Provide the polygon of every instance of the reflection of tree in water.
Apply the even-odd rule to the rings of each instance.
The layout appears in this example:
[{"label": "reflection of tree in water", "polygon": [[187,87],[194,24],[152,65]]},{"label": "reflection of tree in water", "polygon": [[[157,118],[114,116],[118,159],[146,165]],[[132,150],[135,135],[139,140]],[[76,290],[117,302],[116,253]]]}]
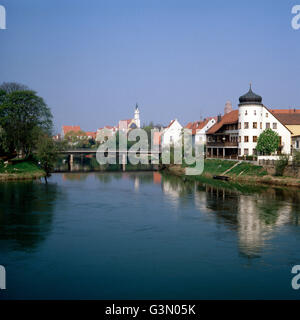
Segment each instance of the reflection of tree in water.
[{"label": "reflection of tree in water", "polygon": [[54,205],[58,195],[58,187],[54,184],[45,184],[37,182],[0,183],[0,240],[6,240],[12,242],[14,250],[34,249],[40,242],[44,240],[51,230],[53,215]]},{"label": "reflection of tree in water", "polygon": [[248,257],[256,257],[260,255],[261,250],[264,246],[266,241],[272,237],[280,226],[287,224],[299,225],[300,207],[300,191],[272,188],[258,188],[256,192],[252,188],[248,188],[247,192],[243,193],[236,190],[235,186],[226,188],[211,185],[207,183],[197,183],[195,188],[195,182],[184,182],[181,178],[167,175],[163,177],[163,190],[165,194],[172,198],[172,201],[178,206],[191,192],[194,193],[195,203],[195,209],[199,210],[204,214],[213,214],[217,222],[237,232],[240,253]]},{"label": "reflection of tree in water", "polygon": [[88,175],[84,173],[63,173],[62,175],[62,179],[66,181],[68,180],[69,181],[81,181],[86,180]]}]

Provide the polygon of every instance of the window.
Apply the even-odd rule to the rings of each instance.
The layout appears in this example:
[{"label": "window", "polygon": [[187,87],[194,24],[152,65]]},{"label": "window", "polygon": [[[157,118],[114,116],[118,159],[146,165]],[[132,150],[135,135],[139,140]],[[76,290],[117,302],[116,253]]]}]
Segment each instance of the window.
[{"label": "window", "polygon": [[245,143],[249,142],[249,137],[248,136],[244,136],[244,141]]},{"label": "window", "polygon": [[260,129],[262,129],[262,122],[260,122]]},{"label": "window", "polygon": [[247,155],[245,156],[249,155],[249,151],[248,148],[245,148],[244,151],[244,155]]},{"label": "window", "polygon": [[239,121],[238,128],[239,129],[241,129],[241,123]]},{"label": "window", "polygon": [[245,115],[248,115],[247,109],[245,112]]},{"label": "window", "polygon": [[266,113],[266,118],[268,118],[268,113]]},{"label": "window", "polygon": [[238,155],[241,156],[241,149],[239,147],[238,151]]},{"label": "window", "polygon": [[266,129],[270,128],[270,123],[266,123]]},{"label": "window", "polygon": [[296,148],[299,149],[299,141],[297,139],[296,144]]},{"label": "window", "polygon": [[257,122],[253,122],[253,129],[257,129]]},{"label": "window", "polygon": [[244,124],[244,129],[248,129],[249,128],[249,124],[250,123],[246,122]]},{"label": "window", "polygon": [[257,142],[257,136],[253,136],[253,142]]},{"label": "window", "polygon": [[273,129],[276,130],[277,128],[277,123],[273,123]]},{"label": "window", "polygon": [[238,142],[241,143],[241,136],[238,137]]},{"label": "window", "polygon": [[256,115],[257,114],[255,109],[254,111],[254,115]]}]

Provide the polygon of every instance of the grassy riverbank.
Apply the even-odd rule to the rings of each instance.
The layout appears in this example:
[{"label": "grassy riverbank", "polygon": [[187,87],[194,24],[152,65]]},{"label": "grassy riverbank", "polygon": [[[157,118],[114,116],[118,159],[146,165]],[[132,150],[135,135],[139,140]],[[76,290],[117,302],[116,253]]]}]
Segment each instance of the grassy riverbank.
[{"label": "grassy riverbank", "polygon": [[28,161],[16,161],[11,164],[5,164],[0,162],[0,181],[19,180],[27,180],[40,178],[45,176],[45,172],[32,162]]},{"label": "grassy riverbank", "polygon": [[187,179],[203,181],[203,179],[208,179],[212,180],[213,176],[218,175],[225,175],[229,177],[232,182],[236,182],[246,184],[261,184],[277,186],[297,187],[298,189],[300,186],[300,180],[296,178],[288,177],[276,177],[269,175],[265,169],[261,166],[259,166],[246,162],[242,162],[238,163],[235,161],[222,160],[210,159],[206,159],[202,175],[196,176],[185,176],[185,168],[179,165],[172,165],[167,168],[169,172],[176,175],[183,176]]}]

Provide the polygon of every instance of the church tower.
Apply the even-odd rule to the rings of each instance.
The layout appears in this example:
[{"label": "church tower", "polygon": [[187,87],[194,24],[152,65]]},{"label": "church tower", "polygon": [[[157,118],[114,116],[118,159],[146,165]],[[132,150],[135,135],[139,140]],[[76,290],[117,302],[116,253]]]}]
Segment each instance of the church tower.
[{"label": "church tower", "polygon": [[137,128],[140,128],[140,114],[139,116],[140,112],[138,106],[138,104],[136,104],[134,115],[135,125],[136,123]]}]

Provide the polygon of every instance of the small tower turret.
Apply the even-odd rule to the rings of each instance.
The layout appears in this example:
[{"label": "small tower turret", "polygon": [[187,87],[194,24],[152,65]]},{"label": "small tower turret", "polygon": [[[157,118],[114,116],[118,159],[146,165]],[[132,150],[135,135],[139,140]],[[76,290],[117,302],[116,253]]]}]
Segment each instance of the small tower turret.
[{"label": "small tower turret", "polygon": [[138,104],[136,104],[134,115],[135,125],[136,123],[137,128],[140,128],[140,114],[139,116],[140,112],[138,106]]}]

